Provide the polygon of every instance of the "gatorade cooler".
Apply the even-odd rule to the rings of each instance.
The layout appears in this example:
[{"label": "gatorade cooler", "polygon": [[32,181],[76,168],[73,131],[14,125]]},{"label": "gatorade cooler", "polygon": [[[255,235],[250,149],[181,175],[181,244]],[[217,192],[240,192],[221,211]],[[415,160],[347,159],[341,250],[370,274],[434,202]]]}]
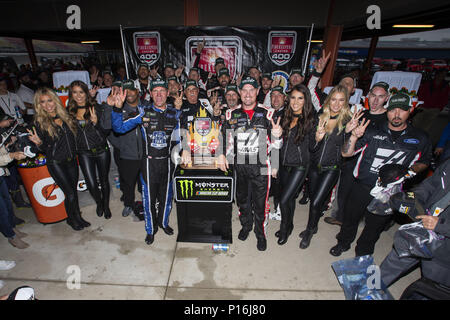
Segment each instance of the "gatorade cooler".
[{"label": "gatorade cooler", "polygon": [[61,189],[57,185],[49,173],[46,165],[31,167],[33,168],[19,167],[18,169],[27,193],[31,202],[32,207],[39,222],[45,224],[58,222],[67,218],[67,215],[64,204],[65,196]]}]

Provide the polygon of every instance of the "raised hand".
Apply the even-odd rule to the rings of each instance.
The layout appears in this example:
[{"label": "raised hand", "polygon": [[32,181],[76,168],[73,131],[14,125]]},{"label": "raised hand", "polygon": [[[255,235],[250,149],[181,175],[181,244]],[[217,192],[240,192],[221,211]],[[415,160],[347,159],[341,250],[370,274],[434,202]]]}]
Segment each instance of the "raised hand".
[{"label": "raised hand", "polygon": [[360,124],[354,129],[352,131],[352,135],[356,137],[357,138],[359,138],[363,136],[366,129],[370,122],[370,120],[366,120],[365,117]]},{"label": "raised hand", "polygon": [[222,105],[218,99],[217,99],[216,103],[213,106],[213,112],[214,116],[219,116],[221,114],[222,106]]},{"label": "raised hand", "polygon": [[126,90],[121,89],[123,88],[118,88],[118,91],[115,96],[115,104],[114,102],[115,107],[120,108],[118,109],[122,108],[124,103],[126,99]]},{"label": "raised hand", "polygon": [[156,79],[158,76],[158,72],[159,66],[155,66],[157,67],[153,69],[150,69],[150,75],[152,79]]},{"label": "raised hand", "polygon": [[237,87],[239,87],[241,83],[242,79],[244,75],[244,73],[240,73],[236,79],[236,83]]},{"label": "raised hand", "polygon": [[197,47],[196,52],[200,54],[204,48],[205,44],[206,44],[206,40],[204,38],[203,41],[199,43],[198,43]]},{"label": "raised hand", "polygon": [[182,106],[183,102],[184,91],[180,91],[180,93],[176,95],[174,103],[175,108],[178,110],[180,110]]},{"label": "raised hand", "polygon": [[99,70],[97,70],[92,74],[90,75],[90,79],[91,83],[95,83],[97,80],[99,72]]},{"label": "raised hand", "polygon": [[283,131],[282,130],[280,123],[281,117],[278,117],[277,121],[275,124],[272,118],[271,121],[272,127],[271,132],[274,137],[279,138],[281,137]]},{"label": "raised hand", "polygon": [[359,120],[363,115],[363,110],[359,110],[358,112],[355,112],[352,116],[351,120],[346,124],[346,128],[345,129],[346,133],[349,133],[359,125]]},{"label": "raised hand", "polygon": [[272,81],[271,88],[273,88],[280,85],[281,81],[281,76],[276,76],[278,77],[274,77],[276,78]]},{"label": "raised hand", "polygon": [[181,65],[181,66],[177,68],[175,72],[175,76],[178,78],[180,78],[181,75],[185,67],[186,66]]},{"label": "raised hand", "polygon": [[329,52],[325,57],[325,50],[323,50],[322,53],[322,57],[314,63],[313,64],[317,72],[322,73],[326,66],[331,55],[331,52]]},{"label": "raised hand", "polygon": [[218,92],[216,91],[212,93],[209,99],[211,105],[215,106],[218,101]]},{"label": "raised hand", "polygon": [[23,152],[19,151],[15,152],[9,153],[11,159],[12,158],[16,160],[21,160],[26,158],[26,156]]},{"label": "raised hand", "polygon": [[115,101],[118,89],[116,86],[113,86],[111,89],[110,93],[107,98],[106,101],[106,102],[109,106],[113,106],[115,105]]},{"label": "raised hand", "polygon": [[316,142],[320,142],[323,138],[325,136],[326,132],[327,121],[321,120],[319,120],[319,122],[316,133],[315,138]]},{"label": "raised hand", "polygon": [[97,116],[95,109],[95,107],[93,106],[89,108],[90,114],[90,119],[92,123],[97,124],[98,119]]},{"label": "raised hand", "polygon": [[37,134],[36,130],[33,126],[33,132],[28,129],[27,130],[28,134],[29,132],[29,140],[33,142],[35,145],[40,146],[42,143],[42,141]]}]

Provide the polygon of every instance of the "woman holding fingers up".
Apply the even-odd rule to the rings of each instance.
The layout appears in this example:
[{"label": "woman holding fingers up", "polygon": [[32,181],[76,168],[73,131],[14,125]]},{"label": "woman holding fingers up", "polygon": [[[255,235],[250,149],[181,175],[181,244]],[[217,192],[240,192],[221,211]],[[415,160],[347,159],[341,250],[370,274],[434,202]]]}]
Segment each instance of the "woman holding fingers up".
[{"label": "woman holding fingers up", "polygon": [[90,226],[90,223],[83,219],[80,212],[77,194],[78,174],[78,166],[76,160],[76,142],[77,126],[73,119],[62,105],[61,101],[54,91],[44,87],[37,90],[34,97],[34,105],[36,112],[34,118],[34,126],[32,131],[28,130],[30,135],[29,138],[46,156],[48,171],[56,183],[61,189],[65,196],[64,202],[68,218],[67,222],[74,230],[78,231]]},{"label": "woman holding fingers up", "polygon": [[[68,108],[77,126],[76,144],[79,163],[87,184],[88,189],[97,204],[96,212],[99,217],[103,216],[107,219],[111,219],[111,212],[109,207],[110,187],[108,177],[111,160],[111,155],[106,138],[109,132],[103,120],[101,106],[98,105],[93,98],[94,92],[90,92],[86,84],[80,81],[73,81],[69,88],[69,99]],[[97,174],[99,178],[97,181]]]},{"label": "woman holding fingers up", "polygon": [[[317,127],[314,140],[310,150],[311,152],[311,165],[308,175],[311,199],[309,211],[308,223],[306,229],[300,233],[300,248],[305,249],[309,246],[311,239],[318,229],[318,224],[324,205],[328,201],[332,191],[338,180],[340,172],[340,166],[342,162],[341,148],[353,127],[349,124],[355,125],[360,114],[352,116],[348,103],[349,97],[345,87],[338,85],[332,89],[325,102],[321,113],[318,114]],[[345,126],[349,123],[348,127]]]}]

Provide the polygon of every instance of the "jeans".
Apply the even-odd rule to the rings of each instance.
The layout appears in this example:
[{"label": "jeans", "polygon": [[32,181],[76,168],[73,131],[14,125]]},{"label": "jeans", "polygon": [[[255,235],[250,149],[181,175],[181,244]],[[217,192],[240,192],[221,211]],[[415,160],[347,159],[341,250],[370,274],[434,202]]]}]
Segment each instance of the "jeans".
[{"label": "jeans", "polygon": [[0,179],[0,231],[6,238],[11,238],[15,236],[13,229],[15,227],[14,218],[13,208],[7,185],[6,180],[3,175]]}]

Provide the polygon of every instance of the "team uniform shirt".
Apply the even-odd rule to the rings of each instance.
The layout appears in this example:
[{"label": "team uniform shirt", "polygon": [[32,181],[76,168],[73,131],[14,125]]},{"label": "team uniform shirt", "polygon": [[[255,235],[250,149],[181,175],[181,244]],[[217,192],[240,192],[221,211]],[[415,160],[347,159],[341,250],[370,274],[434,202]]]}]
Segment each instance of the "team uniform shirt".
[{"label": "team uniform shirt", "polygon": [[[369,186],[374,186],[378,177],[379,169],[386,164],[400,164],[409,167],[418,162],[429,165],[432,155],[432,150],[431,143],[426,133],[408,124],[406,130],[392,134],[388,127],[388,121],[381,123],[379,128],[369,126],[364,135],[356,142],[355,153],[360,153],[353,172],[354,176],[361,182]],[[399,136],[395,137],[396,133]]]}]

